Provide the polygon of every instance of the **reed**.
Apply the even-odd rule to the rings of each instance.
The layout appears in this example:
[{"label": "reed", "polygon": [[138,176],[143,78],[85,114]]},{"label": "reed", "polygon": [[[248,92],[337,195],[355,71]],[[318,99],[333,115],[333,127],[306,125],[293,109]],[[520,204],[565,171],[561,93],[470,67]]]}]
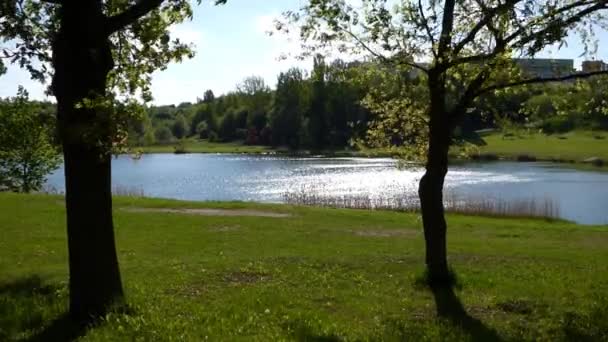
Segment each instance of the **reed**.
[{"label": "reed", "polygon": [[[135,197],[142,198],[146,196],[142,187],[132,186],[115,185],[112,189],[112,193],[114,196],[131,197]],[[61,190],[55,187],[47,185],[39,192],[50,195],[65,195],[65,190]]]},{"label": "reed", "polygon": [[[535,217],[551,219],[559,218],[560,211],[558,203],[550,198],[531,198],[507,199],[484,197],[473,195],[457,195],[448,192],[444,197],[444,205],[447,212],[481,216],[514,217]],[[370,210],[391,210],[411,212],[416,212],[420,210],[420,203],[417,196],[403,192],[399,195],[393,196],[375,196],[368,194],[329,195],[318,189],[304,188],[297,191],[288,192],[283,195],[284,202],[289,204],[337,208],[365,209]]]}]

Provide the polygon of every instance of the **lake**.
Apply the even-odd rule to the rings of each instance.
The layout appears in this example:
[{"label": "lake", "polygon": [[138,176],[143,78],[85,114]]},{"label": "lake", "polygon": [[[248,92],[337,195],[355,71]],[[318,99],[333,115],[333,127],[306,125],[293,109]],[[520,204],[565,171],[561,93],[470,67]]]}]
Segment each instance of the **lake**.
[{"label": "lake", "polygon": [[[254,155],[201,154],[175,155],[171,154],[147,154],[137,161],[128,156],[119,156],[113,162],[112,176],[114,186],[142,189],[146,196],[188,200],[213,200],[224,201],[235,200],[269,202],[283,202],[286,192],[313,191],[334,196],[351,196],[364,195],[389,197],[405,193],[415,198],[419,180],[424,170],[417,166],[398,168],[396,161],[389,159],[365,158],[308,158]],[[559,217],[584,224],[608,224],[608,173],[590,172],[561,168],[549,163],[492,162],[488,163],[470,163],[452,166],[446,180],[446,191],[457,196],[471,196],[507,200],[550,199],[559,206]],[[63,169],[59,169],[49,177],[47,185],[60,191],[64,190]]]}]

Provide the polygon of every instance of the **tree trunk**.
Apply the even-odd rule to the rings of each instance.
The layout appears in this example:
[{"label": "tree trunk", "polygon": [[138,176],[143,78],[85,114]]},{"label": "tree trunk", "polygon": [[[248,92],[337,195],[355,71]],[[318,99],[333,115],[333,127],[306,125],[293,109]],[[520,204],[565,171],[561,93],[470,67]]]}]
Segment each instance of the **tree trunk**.
[{"label": "tree trunk", "polygon": [[429,86],[431,93],[429,132],[429,143],[426,166],[426,171],[419,184],[419,191],[424,231],[426,254],[425,260],[430,282],[449,284],[451,277],[447,260],[447,247],[446,240],[447,226],[444,213],[443,194],[444,181],[448,170],[448,157],[451,135],[447,114],[445,110],[445,90],[442,78],[436,77],[430,72],[429,81]]},{"label": "tree trunk", "polygon": [[106,94],[106,82],[108,73],[114,67],[108,38],[103,31],[104,24],[100,0],[81,0],[65,3],[60,10],[61,27],[53,45],[53,64],[55,71],[52,87],[58,106],[58,126],[63,147],[65,170],[67,225],[70,279],[70,313],[74,319],[85,320],[102,315],[115,303],[122,301],[123,294],[114,238],[112,214],[111,181],[111,155],[108,149],[111,141],[111,125],[108,113],[100,107],[80,106],[83,99],[93,99]]},{"label": "tree trunk", "polygon": [[111,160],[109,156],[101,156],[93,150],[76,145],[64,144],[67,222],[70,277],[70,312],[74,318],[83,319],[104,314],[109,306],[122,299],[123,295],[114,238],[112,215],[111,180]]}]

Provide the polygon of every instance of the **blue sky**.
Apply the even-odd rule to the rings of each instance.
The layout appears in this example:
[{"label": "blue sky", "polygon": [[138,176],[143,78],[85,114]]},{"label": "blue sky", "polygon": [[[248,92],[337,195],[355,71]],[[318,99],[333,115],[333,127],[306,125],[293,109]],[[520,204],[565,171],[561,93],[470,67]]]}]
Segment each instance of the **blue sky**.
[{"label": "blue sky", "polygon": [[[178,64],[171,65],[167,70],[155,73],[153,79],[154,104],[176,104],[187,101],[194,102],[207,89],[211,89],[218,95],[234,89],[235,85],[247,76],[256,75],[264,77],[270,86],[274,86],[278,73],[292,66],[309,67],[308,62],[291,59],[278,61],[278,57],[282,54],[297,51],[298,43],[283,35],[268,36],[266,32],[272,28],[272,21],[284,11],[298,9],[305,0],[230,0],[227,5],[216,7],[210,5],[208,1],[196,7],[193,21],[174,27],[173,33],[184,40],[196,44],[197,57]],[[28,73],[12,67],[6,75],[0,77],[0,97],[15,95],[18,84],[25,86],[33,98],[42,99],[44,87],[29,79]],[[578,44],[573,44],[557,52],[547,52],[542,55],[556,58],[570,58],[577,59],[581,52]],[[608,34],[601,32],[598,58],[608,60],[608,44],[601,45],[601,41],[608,42]]]}]

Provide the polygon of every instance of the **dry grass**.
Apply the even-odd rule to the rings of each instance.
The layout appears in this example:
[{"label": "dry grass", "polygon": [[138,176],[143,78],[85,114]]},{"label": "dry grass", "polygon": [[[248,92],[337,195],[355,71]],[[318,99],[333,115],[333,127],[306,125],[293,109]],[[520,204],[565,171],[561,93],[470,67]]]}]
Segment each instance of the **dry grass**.
[{"label": "dry grass", "polygon": [[[112,187],[112,193],[114,196],[131,197],[142,198],[146,196],[142,187],[132,186],[128,186],[116,185]],[[61,190],[53,186],[45,185],[39,193],[50,195],[65,195],[65,190]]]},{"label": "dry grass", "polygon": [[[444,197],[444,204],[447,212],[472,215],[510,217],[538,217],[552,219],[559,218],[560,211],[559,206],[555,201],[549,198],[538,199],[534,198],[510,199],[491,198],[475,196],[463,197],[448,193]],[[362,209],[375,210],[392,210],[412,212],[420,211],[420,203],[417,197],[404,193],[400,195],[389,197],[374,197],[364,194],[340,196],[326,195],[319,191],[307,188],[294,192],[284,193],[283,198],[287,204],[339,208]]]}]

